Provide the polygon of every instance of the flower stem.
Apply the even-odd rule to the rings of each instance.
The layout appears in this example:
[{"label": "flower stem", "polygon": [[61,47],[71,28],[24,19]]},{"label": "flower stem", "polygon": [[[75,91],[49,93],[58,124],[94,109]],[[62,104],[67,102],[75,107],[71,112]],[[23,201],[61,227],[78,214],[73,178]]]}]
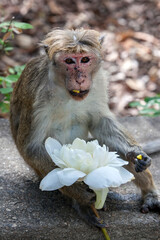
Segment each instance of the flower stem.
[{"label": "flower stem", "polygon": [[[110,238],[107,232],[106,228],[101,228],[102,231],[104,235],[106,240],[110,240]],[[95,215],[100,219],[100,217],[95,207],[94,206],[93,204],[91,207]]]},{"label": "flower stem", "polygon": [[106,200],[107,195],[109,191],[108,188],[103,188],[105,189],[97,190],[93,189],[96,194],[96,198],[95,207],[96,209],[100,209],[103,208],[105,200]]}]

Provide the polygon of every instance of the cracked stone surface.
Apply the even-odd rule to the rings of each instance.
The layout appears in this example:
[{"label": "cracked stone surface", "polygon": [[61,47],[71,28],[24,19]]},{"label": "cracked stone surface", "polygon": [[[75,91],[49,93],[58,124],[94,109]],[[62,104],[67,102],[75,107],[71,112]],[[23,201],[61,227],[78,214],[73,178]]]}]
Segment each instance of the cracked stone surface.
[{"label": "cracked stone surface", "polygon": [[[0,119],[0,161],[1,165],[0,170],[0,240],[9,240],[13,239],[18,240],[62,240],[60,239],[75,240],[101,240],[105,239],[102,233],[99,229],[87,225],[76,213],[71,207],[69,202],[57,191],[51,192],[43,192],[39,190],[39,181],[34,173],[24,162],[20,156],[15,146],[10,133],[9,122],[4,119]],[[160,214],[151,212],[147,214],[143,214],[139,211],[141,203],[140,192],[131,182],[118,188],[111,189],[107,199],[107,212],[99,211],[100,215],[108,225],[108,230],[111,240],[160,240]],[[133,117],[128,117],[120,120],[136,139],[140,143],[146,142],[160,137],[160,117],[155,118]],[[153,175],[158,189],[160,190],[160,152],[152,155],[153,160],[150,169]]]}]

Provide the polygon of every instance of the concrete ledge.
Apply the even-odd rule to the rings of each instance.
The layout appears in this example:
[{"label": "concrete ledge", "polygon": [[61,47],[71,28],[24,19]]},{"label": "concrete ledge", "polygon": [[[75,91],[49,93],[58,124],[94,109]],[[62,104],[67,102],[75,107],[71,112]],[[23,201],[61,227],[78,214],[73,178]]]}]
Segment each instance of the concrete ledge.
[{"label": "concrete ledge", "polygon": [[[59,192],[41,192],[39,189],[39,182],[33,171],[28,168],[18,153],[11,137],[8,120],[0,119],[0,157],[1,161],[0,174],[0,240],[33,240],[60,240],[64,239],[71,240],[75,239],[78,240],[101,240],[105,238],[99,229],[89,226],[81,220]],[[100,214],[108,224],[108,232],[112,240],[160,240],[160,216],[156,213],[151,213],[144,215],[139,212],[141,202],[139,192],[133,184],[129,183],[117,189],[112,189],[107,199],[107,204],[108,208],[107,212],[99,211]],[[160,137],[160,118],[149,118],[138,117],[134,118],[125,118],[121,120],[124,124],[138,141],[142,142],[154,139]],[[150,169],[153,174],[157,186],[160,191],[160,153],[152,155],[153,159],[152,165]]]}]

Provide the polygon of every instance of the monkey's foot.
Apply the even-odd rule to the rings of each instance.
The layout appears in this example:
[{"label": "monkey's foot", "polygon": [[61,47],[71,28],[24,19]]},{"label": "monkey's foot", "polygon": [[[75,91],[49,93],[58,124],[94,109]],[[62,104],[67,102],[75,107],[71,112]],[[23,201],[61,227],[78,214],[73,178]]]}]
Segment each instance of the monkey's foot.
[{"label": "monkey's foot", "polygon": [[[128,152],[126,156],[128,160],[134,163],[135,165],[135,171],[137,172],[141,172],[147,169],[151,164],[151,159],[146,153],[142,152],[136,152],[132,151],[134,152]],[[141,158],[137,158],[140,156],[141,156]]]},{"label": "monkey's foot", "polygon": [[153,192],[149,192],[144,198],[144,201],[141,208],[141,212],[144,213],[148,213],[150,211],[155,211],[160,213],[160,201],[158,199],[157,193]]},{"label": "monkey's foot", "polygon": [[73,207],[78,213],[81,218],[85,221],[91,225],[101,228],[103,228],[107,227],[106,223],[101,219],[97,217],[90,206],[79,205],[74,199],[73,202]]}]

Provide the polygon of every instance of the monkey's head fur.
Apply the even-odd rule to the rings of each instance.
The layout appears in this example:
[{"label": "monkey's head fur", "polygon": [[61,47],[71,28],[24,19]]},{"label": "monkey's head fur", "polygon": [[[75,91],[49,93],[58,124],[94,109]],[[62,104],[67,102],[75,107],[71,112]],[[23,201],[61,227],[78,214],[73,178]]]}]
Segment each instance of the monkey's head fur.
[{"label": "monkey's head fur", "polygon": [[57,83],[62,85],[63,84],[69,93],[71,97],[77,100],[83,100],[88,94],[92,85],[92,81],[94,73],[96,72],[100,64],[102,58],[101,47],[101,40],[99,32],[92,30],[79,29],[73,30],[64,30],[56,29],[49,33],[46,38],[42,43],[45,48],[50,61],[52,62],[52,68],[54,68],[54,73],[57,73],[58,78],[55,79],[61,79]]}]

